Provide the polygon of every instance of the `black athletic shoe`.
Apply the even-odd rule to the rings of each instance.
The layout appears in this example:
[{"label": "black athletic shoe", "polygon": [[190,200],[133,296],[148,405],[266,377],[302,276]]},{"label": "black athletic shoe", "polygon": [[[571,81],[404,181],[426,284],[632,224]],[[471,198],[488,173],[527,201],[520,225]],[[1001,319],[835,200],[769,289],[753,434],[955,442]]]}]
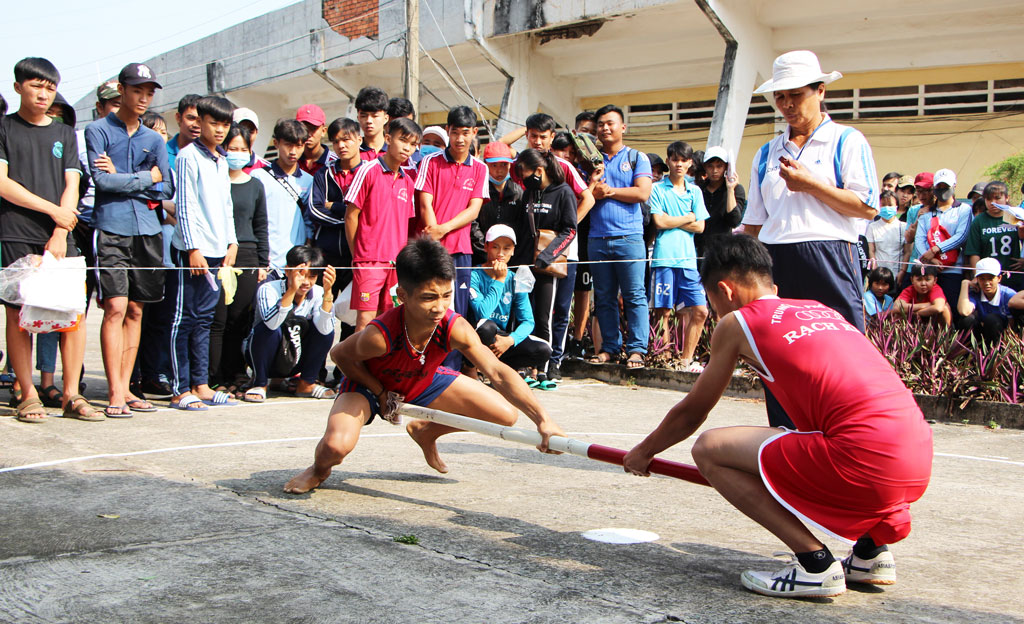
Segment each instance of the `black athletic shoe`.
[{"label": "black athletic shoe", "polygon": [[155,380],[146,380],[138,385],[138,389],[152,398],[162,399],[166,399],[173,396],[173,392],[169,385],[163,382]]},{"label": "black athletic shoe", "polygon": [[559,365],[553,364],[549,364],[548,368],[547,375],[548,380],[554,383],[558,383],[561,382],[562,378]]},{"label": "black athletic shoe", "polygon": [[578,360],[584,360],[584,347],[582,341],[580,341],[570,337],[567,341],[565,349],[565,357],[569,359]]}]

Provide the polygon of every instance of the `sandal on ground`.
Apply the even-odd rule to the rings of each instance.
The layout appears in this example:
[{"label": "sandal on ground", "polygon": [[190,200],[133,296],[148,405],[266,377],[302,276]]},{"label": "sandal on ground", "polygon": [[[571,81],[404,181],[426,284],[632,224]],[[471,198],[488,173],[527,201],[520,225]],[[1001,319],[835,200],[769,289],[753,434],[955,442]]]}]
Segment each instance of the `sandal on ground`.
[{"label": "sandal on ground", "polygon": [[104,413],[107,418],[112,418],[121,419],[130,418],[134,415],[128,405],[117,406],[115,405],[109,405],[104,409]]},{"label": "sandal on ground", "polygon": [[246,402],[255,403],[263,403],[266,399],[266,387],[254,387],[245,391],[242,400]]},{"label": "sandal on ground", "polygon": [[231,395],[223,391],[217,390],[211,399],[202,399],[203,403],[210,406],[231,406],[238,405],[238,401],[234,399]]},{"label": "sandal on ground", "polygon": [[44,406],[51,408],[61,408],[63,405],[63,392],[53,384],[45,388],[37,387],[38,394]]},{"label": "sandal on ground", "polygon": [[92,422],[97,422],[105,420],[104,414],[99,410],[93,407],[86,398],[79,394],[76,394],[69,398],[63,410],[63,417]]},{"label": "sandal on ground", "polygon": [[549,391],[557,389],[557,383],[549,379],[546,379],[538,383],[537,387],[542,390]]},{"label": "sandal on ground", "polygon": [[208,407],[195,395],[190,394],[183,397],[179,402],[171,401],[170,404],[171,408],[192,412],[207,411]]},{"label": "sandal on ground", "polygon": [[609,353],[602,351],[586,359],[587,363],[594,364],[602,364],[611,363],[614,359],[612,355]]},{"label": "sandal on ground", "polygon": [[296,392],[294,396],[301,398],[332,399],[337,396],[337,392],[319,384],[315,384],[309,392]]},{"label": "sandal on ground", "polygon": [[532,377],[528,376],[524,378],[524,382],[531,388],[536,388],[540,386],[540,382]]},{"label": "sandal on ground", "polygon": [[704,372],[704,366],[695,360],[688,365],[682,370],[685,372],[692,373],[696,373],[698,374]]},{"label": "sandal on ground", "polygon": [[139,398],[133,398],[126,401],[126,406],[134,411],[145,413],[152,412],[156,412],[157,408],[147,401]]},{"label": "sandal on ground", "polygon": [[16,419],[21,422],[30,423],[40,423],[46,421],[48,416],[41,400],[37,397],[23,401],[17,405],[17,415]]},{"label": "sandal on ground", "polygon": [[644,355],[638,352],[632,352],[625,361],[625,364],[628,369],[643,369],[645,366]]}]

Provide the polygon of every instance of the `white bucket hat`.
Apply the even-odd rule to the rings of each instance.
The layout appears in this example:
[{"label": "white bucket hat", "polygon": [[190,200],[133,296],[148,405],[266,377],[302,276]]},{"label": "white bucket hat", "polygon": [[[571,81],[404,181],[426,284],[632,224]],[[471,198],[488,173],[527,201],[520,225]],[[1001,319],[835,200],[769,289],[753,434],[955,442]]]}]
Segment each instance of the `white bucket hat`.
[{"label": "white bucket hat", "polygon": [[785,53],[776,58],[773,64],[773,76],[753,92],[759,94],[798,88],[819,82],[828,84],[842,77],[841,73],[837,71],[823,74],[817,57],[812,51],[800,50]]}]

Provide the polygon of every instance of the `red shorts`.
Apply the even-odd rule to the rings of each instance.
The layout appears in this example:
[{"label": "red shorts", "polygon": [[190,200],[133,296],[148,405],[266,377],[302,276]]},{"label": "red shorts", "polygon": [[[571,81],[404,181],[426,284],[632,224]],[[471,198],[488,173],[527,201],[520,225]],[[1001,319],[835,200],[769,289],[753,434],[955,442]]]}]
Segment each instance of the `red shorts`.
[{"label": "red shorts", "polygon": [[[905,453],[894,456],[886,449],[874,450],[869,441],[854,445],[849,440],[830,437],[820,432],[783,431],[764,442],[759,449],[760,477],[774,498],[803,521],[845,542],[852,543],[867,533],[878,544],[892,544],[909,535],[911,523],[909,505],[923,495],[930,477],[932,453],[931,431],[917,437],[917,442],[904,445]],[[867,476],[861,468],[872,464],[875,477]]]},{"label": "red shorts", "polygon": [[397,283],[397,274],[393,266],[377,262],[353,262],[354,266],[351,293],[351,309],[357,311],[375,311],[381,313],[394,307],[390,292],[391,288]]}]

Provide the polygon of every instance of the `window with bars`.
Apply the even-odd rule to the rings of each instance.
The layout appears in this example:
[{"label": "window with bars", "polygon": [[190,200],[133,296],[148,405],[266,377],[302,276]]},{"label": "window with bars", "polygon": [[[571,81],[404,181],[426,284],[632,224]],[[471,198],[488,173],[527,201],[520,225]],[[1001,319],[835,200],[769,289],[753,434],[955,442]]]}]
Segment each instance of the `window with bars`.
[{"label": "window with bars", "polygon": [[[1024,79],[1006,79],[955,83],[838,90],[829,90],[826,98],[829,114],[836,119],[878,119],[908,117],[946,116],[978,113],[993,113],[1024,110]],[[703,130],[710,128],[715,104],[714,100],[639,105],[627,107],[626,120],[631,135],[670,131]],[[753,97],[747,116],[747,124],[782,123],[782,119],[761,95]]]}]

